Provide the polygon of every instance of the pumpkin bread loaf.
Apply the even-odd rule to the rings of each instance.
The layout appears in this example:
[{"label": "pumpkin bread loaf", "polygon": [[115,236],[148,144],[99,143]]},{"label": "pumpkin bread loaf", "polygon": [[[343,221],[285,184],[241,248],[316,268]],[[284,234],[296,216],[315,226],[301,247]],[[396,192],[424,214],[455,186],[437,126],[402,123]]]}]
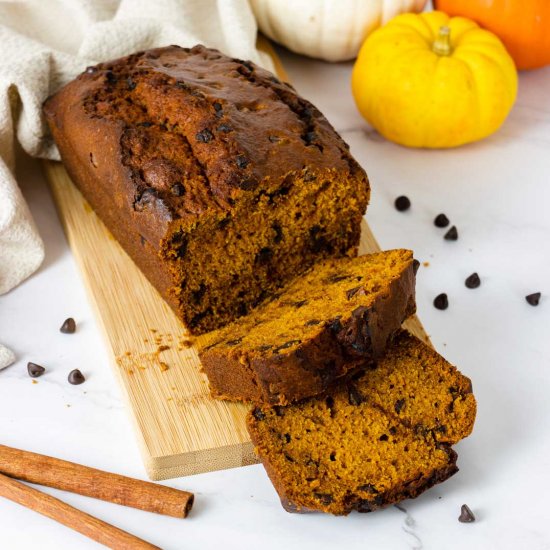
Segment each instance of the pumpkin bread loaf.
[{"label": "pumpkin bread loaf", "polygon": [[52,133],[70,176],[105,224],[193,334],[211,330],[243,315],[321,258],[356,255],[360,234],[360,223],[369,200],[368,177],[349,154],[347,146],[324,117],[312,104],[298,96],[292,87],[250,62],[232,58],[199,45],[191,49],[172,46],[138,53],[90,68],[46,101],[44,109]]},{"label": "pumpkin bread loaf", "polygon": [[258,407],[252,410],[247,419],[248,428],[256,449],[286,509],[299,512],[317,510],[343,516],[353,510],[369,512],[417,495],[457,472],[456,454],[450,446],[471,433],[476,413],[476,405],[470,381],[434,351],[416,338],[403,331],[396,336],[384,357],[373,370],[362,370],[347,378],[326,394],[286,407]]},{"label": "pumpkin bread loaf", "polygon": [[415,311],[415,270],[412,253],[407,250],[393,250],[352,258],[329,259],[317,264],[282,291],[277,298],[260,306],[248,315],[223,328],[199,338],[199,355],[203,369],[209,378],[211,393],[218,398],[242,400],[268,404],[285,404],[323,392],[332,382],[359,364],[382,355],[390,338],[400,327],[403,321]]}]

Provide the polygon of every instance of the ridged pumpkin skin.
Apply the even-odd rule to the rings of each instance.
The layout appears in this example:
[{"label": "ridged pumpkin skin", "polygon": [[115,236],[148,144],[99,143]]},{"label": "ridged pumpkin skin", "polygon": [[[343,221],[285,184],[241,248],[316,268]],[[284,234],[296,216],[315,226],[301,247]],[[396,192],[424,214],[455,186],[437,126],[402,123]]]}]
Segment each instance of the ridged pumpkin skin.
[{"label": "ridged pumpkin skin", "polygon": [[435,0],[435,7],[451,15],[458,15],[470,18],[488,30],[494,33],[501,39],[514,60],[518,69],[531,69],[541,67],[550,63],[550,0],[545,0]]},{"label": "ridged pumpkin skin", "polygon": [[[369,123],[387,139],[405,146],[427,148],[450,148],[481,139],[497,130],[505,120],[513,105],[517,94],[517,74],[514,63],[499,39],[470,20],[460,17],[450,18],[444,13],[435,11],[421,14],[404,14],[396,17],[369,37],[362,47],[352,73],[352,91],[359,110]],[[450,30],[450,55],[440,55],[432,50],[441,28],[447,26]]]}]

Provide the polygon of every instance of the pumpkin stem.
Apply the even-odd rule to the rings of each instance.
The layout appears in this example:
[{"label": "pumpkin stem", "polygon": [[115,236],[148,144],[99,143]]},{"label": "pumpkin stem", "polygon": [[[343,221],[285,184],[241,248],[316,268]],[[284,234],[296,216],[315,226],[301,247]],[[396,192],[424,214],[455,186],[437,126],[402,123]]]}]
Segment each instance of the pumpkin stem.
[{"label": "pumpkin stem", "polygon": [[450,40],[450,28],[447,26],[441,26],[439,30],[438,36],[434,42],[432,48],[433,52],[441,56],[449,56],[452,51]]}]

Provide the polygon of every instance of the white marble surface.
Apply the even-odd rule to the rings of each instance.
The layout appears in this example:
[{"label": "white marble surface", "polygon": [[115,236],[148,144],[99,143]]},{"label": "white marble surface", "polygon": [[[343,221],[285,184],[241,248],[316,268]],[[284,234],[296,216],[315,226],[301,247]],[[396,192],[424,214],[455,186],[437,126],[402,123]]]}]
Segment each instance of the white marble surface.
[{"label": "white marble surface", "polygon": [[[279,548],[462,549],[550,549],[550,523],[546,496],[550,491],[550,85],[550,68],[521,75],[518,103],[501,131],[481,143],[449,151],[408,150],[386,142],[368,128],[357,114],[349,90],[350,65],[329,65],[284,54],[284,61],[298,90],[317,104],[350,144],[353,152],[369,173],[374,192],[367,217],[382,247],[411,247],[419,259],[431,263],[419,270],[417,295],[420,316],[438,349],[472,378],[480,410],[473,435],[458,445],[460,473],[416,500],[403,503],[407,513],[393,507],[377,513],[339,518],[321,515],[296,516],[284,513],[261,465],[172,480],[167,484],[197,492],[196,506],[189,520],[167,518],[51,490],[70,503],[169,550],[189,548]],[[0,300],[0,340],[17,351],[18,362],[0,374],[0,442],[142,478],[145,474],[129,422],[80,278],[37,165],[28,159],[20,162],[20,179],[46,244],[47,258],[39,273]],[[91,549],[100,546],[32,512],[0,499],[0,549]],[[447,242],[431,220],[444,211],[459,228],[459,241]],[[33,385],[26,373],[26,362],[32,360],[47,366],[48,372]],[[478,518],[475,524],[461,524],[456,520],[462,503],[468,503]],[[76,366],[85,373],[88,382],[76,388],[67,384],[66,375]],[[404,193],[412,199],[412,210],[403,214],[393,210],[393,198]],[[67,315],[76,317],[79,329],[75,335],[60,335],[58,328]],[[442,313],[431,306],[434,295],[444,291],[449,294],[450,308]],[[483,285],[474,291],[464,288],[464,277],[478,270]],[[538,308],[527,305],[523,295],[540,290],[544,295]]]}]

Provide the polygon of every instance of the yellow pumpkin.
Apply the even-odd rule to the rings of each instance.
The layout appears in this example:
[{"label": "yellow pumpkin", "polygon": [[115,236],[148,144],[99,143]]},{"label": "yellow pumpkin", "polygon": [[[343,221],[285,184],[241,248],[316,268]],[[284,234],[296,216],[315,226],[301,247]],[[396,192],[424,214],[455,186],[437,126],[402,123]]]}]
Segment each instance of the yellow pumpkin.
[{"label": "yellow pumpkin", "polygon": [[408,147],[445,148],[457,146],[484,138],[498,129],[506,118],[514,103],[517,93],[517,73],[513,60],[497,37],[470,20],[460,17],[451,18],[442,12],[433,11],[428,13],[399,15],[369,36],[362,47],[352,73],[352,87],[354,98],[361,113],[374,128],[387,139]]}]

